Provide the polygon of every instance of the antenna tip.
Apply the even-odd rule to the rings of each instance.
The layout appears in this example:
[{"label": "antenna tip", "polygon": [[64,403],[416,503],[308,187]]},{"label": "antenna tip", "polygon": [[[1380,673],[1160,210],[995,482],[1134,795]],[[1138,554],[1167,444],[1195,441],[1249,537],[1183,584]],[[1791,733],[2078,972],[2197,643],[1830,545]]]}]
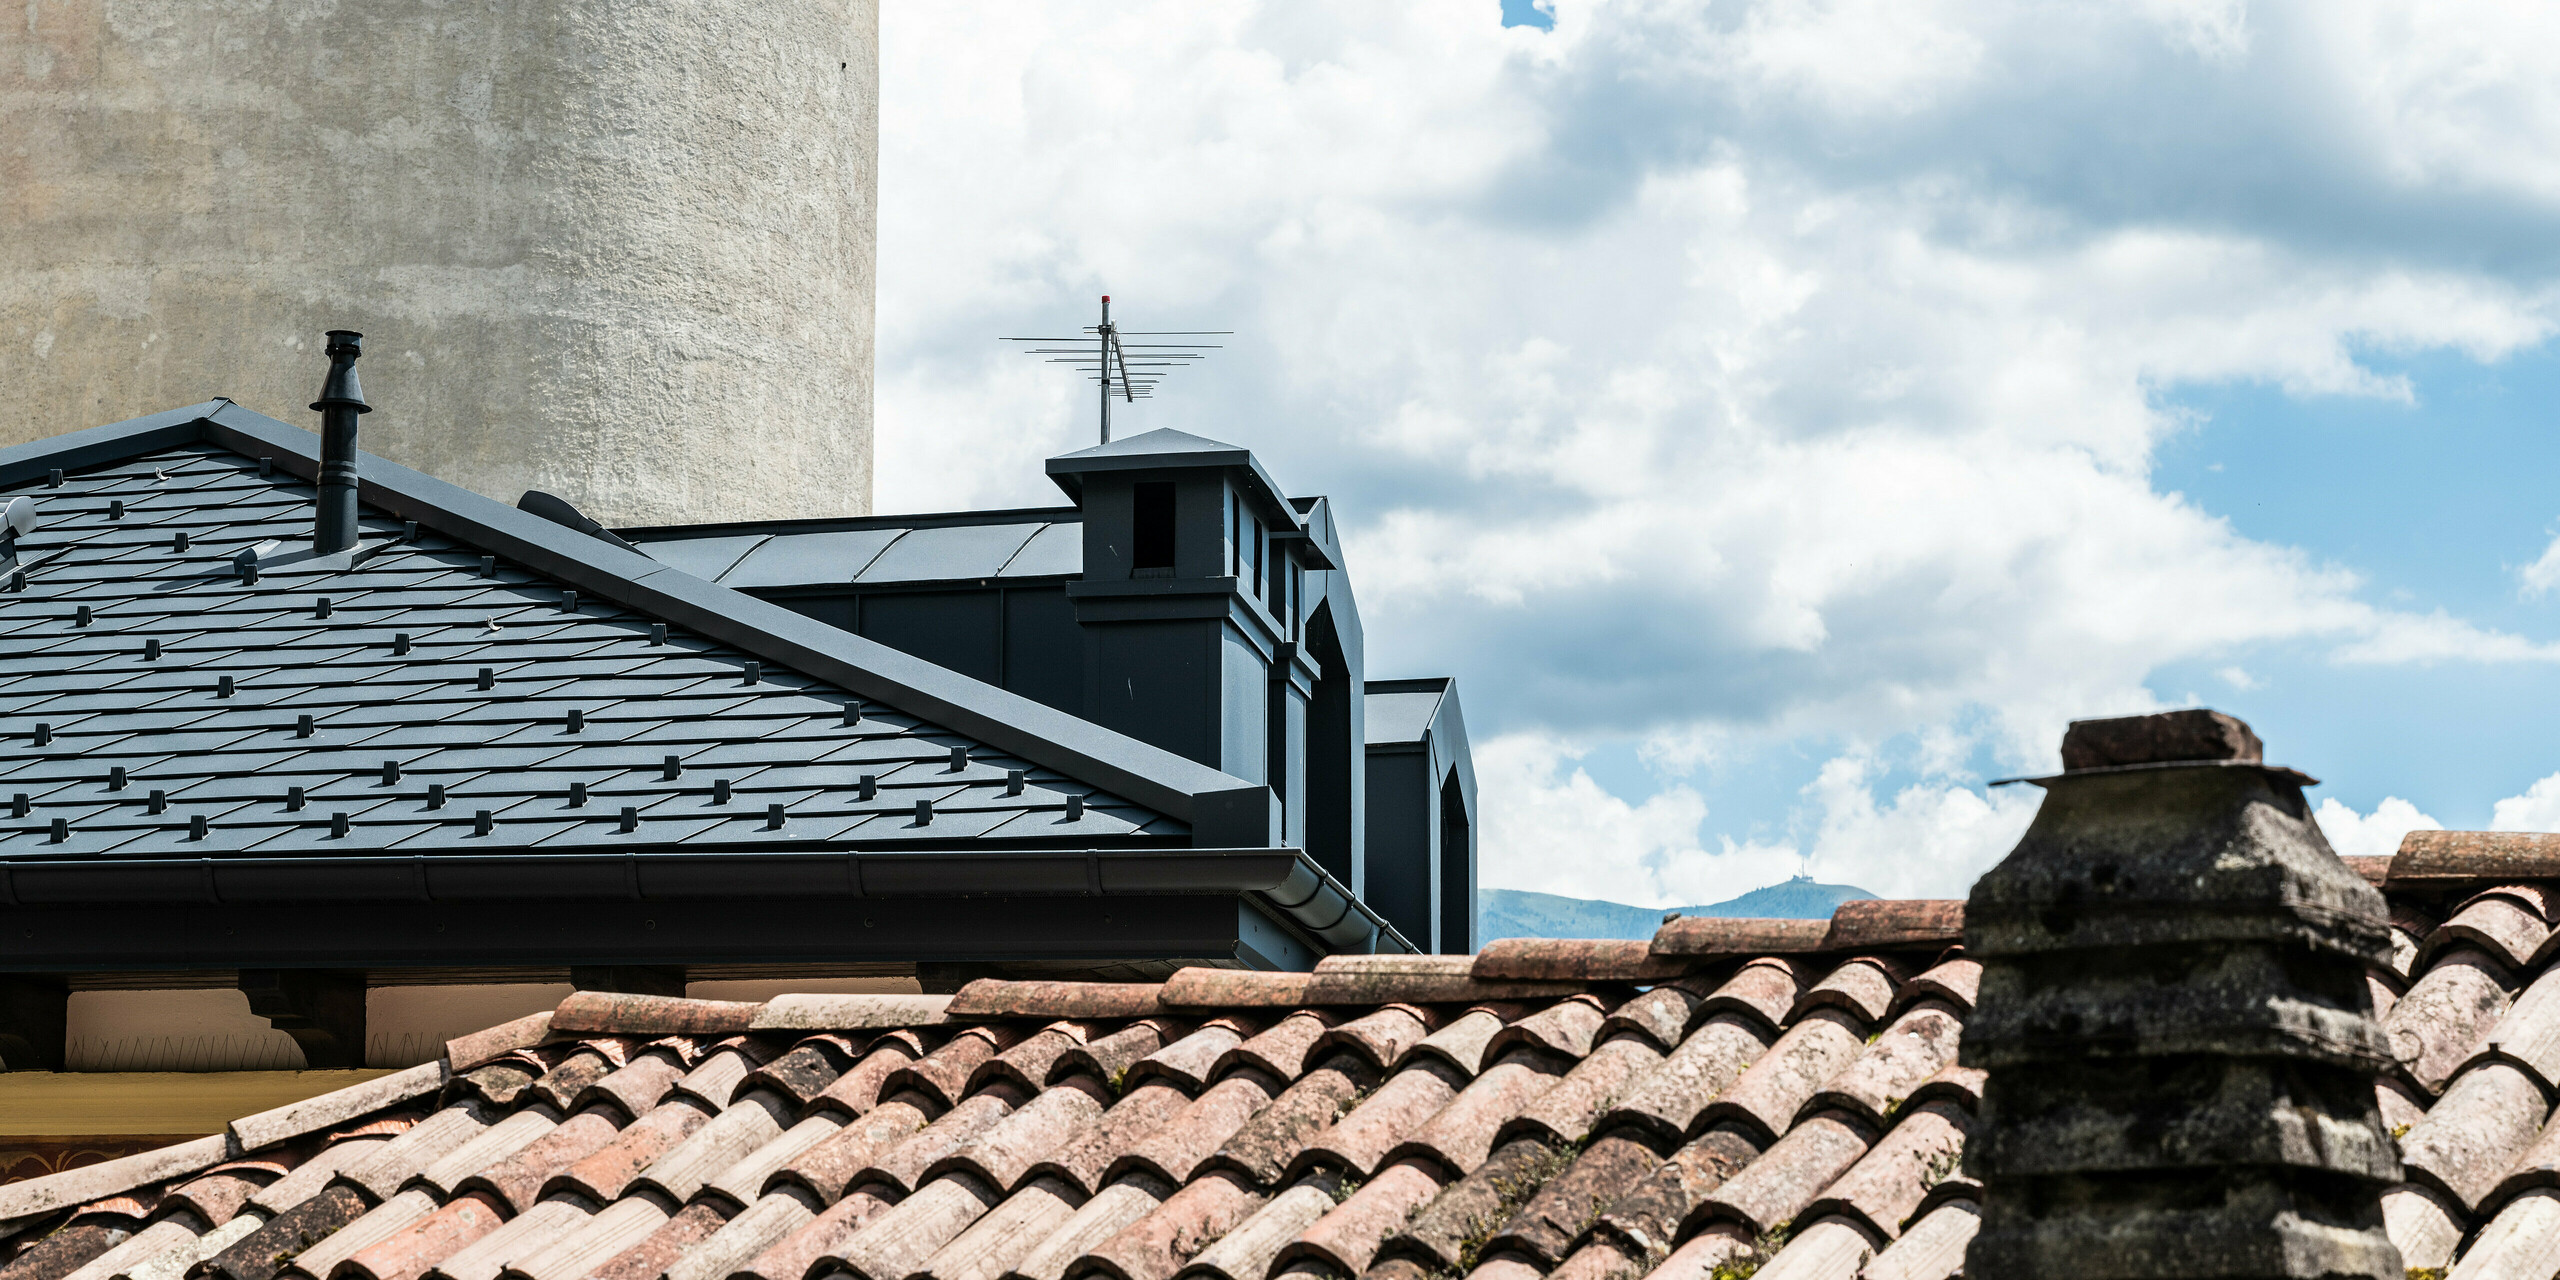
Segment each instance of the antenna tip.
[{"label": "antenna tip", "polygon": [[1109,295],[1102,295],[1101,300],[1106,303],[1111,300]]}]

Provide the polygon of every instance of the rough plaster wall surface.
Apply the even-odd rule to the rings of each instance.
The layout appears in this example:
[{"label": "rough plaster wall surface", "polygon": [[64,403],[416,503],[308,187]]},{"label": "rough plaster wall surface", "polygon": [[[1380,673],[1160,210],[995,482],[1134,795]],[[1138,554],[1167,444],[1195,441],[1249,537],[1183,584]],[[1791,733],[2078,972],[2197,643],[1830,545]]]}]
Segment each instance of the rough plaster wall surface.
[{"label": "rough plaster wall surface", "polygon": [[394,460],[507,501],[529,486],[559,493],[610,524],[864,513],[870,508],[877,103],[877,0],[22,0],[0,15],[0,387],[0,444],[15,443],[219,396],[315,429],[323,329],[366,332],[364,446]]}]

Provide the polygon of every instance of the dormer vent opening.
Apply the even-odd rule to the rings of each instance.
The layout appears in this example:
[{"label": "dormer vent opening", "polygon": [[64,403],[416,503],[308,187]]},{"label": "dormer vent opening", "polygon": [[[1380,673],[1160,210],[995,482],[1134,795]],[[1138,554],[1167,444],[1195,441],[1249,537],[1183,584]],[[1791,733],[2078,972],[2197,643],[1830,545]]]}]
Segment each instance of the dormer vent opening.
[{"label": "dormer vent opening", "polygon": [[1132,570],[1135,577],[1172,577],[1176,564],[1176,485],[1168,481],[1137,482],[1132,488]]}]

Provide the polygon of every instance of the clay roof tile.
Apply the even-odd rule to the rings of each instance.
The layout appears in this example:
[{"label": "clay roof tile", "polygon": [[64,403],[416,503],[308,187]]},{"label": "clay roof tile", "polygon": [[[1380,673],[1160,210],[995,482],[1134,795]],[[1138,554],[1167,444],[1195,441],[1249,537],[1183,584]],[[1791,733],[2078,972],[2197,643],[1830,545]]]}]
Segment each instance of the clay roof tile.
[{"label": "clay roof tile", "polygon": [[2508,972],[2492,958],[2475,948],[2464,947],[2439,956],[2396,1003],[2389,1017],[2380,1023],[2396,1060],[2411,1080],[2432,1094],[2441,1091],[2451,1076],[2473,1057],[2510,1007]]},{"label": "clay roof tile", "polygon": [[1216,1066],[1251,1034],[1227,1020],[1219,1020],[1193,1030],[1189,1034],[1142,1057],[1128,1067],[1125,1080],[1130,1084],[1156,1079],[1166,1080],[1189,1092],[1197,1092],[1214,1073]]},{"label": "clay roof tile", "polygon": [[1310,1141],[1290,1165],[1293,1173],[1317,1167],[1346,1168],[1365,1178],[1378,1169],[1390,1151],[1448,1106],[1468,1078],[1440,1059],[1416,1057]]},{"label": "clay roof tile", "polygon": [[1740,958],[1819,951],[1824,945],[1830,929],[1829,921],[1681,916],[1664,923],[1654,936],[1649,947],[1653,955],[1683,957],[1695,960]]},{"label": "clay roof tile", "polygon": [[945,1012],[950,1018],[1055,1019],[1120,1019],[1150,1017],[1159,1013],[1160,984],[1063,981],[1017,981],[980,978],[967,984],[952,998]]},{"label": "clay roof tile", "polygon": [[1437,1195],[1442,1185],[1434,1166],[1426,1161],[1402,1161],[1386,1166],[1281,1249],[1275,1261],[1284,1266],[1304,1259],[1333,1274],[1357,1275],[1367,1270],[1384,1240]]},{"label": "clay roof tile", "polygon": [[991,1024],[964,1029],[939,1048],[909,1064],[892,1069],[879,1088],[882,1094],[891,1095],[911,1089],[922,1093],[949,1107],[967,1095],[967,1087],[979,1066],[1029,1035],[1031,1029],[1017,1024]]},{"label": "clay roof tile", "polygon": [[1861,899],[1838,904],[1823,943],[1826,950],[1857,951],[1923,947],[1935,950],[1962,942],[1965,900]]},{"label": "clay roof tile", "polygon": [[617,1134],[624,1117],[618,1105],[600,1104],[576,1113],[516,1153],[460,1180],[455,1192],[484,1191],[499,1200],[511,1215],[525,1213],[549,1179],[609,1144]]},{"label": "clay roof tile", "polygon": [[1519,1048],[1529,1048],[1553,1054],[1570,1063],[1589,1054],[1609,1013],[1609,1001],[1595,993],[1566,998],[1501,1028],[1485,1047],[1484,1054],[1490,1059]]},{"label": "clay roof tile", "polygon": [[1806,991],[1806,972],[1797,961],[1780,957],[1764,957],[1745,964],[1710,992],[1691,1018],[1692,1028],[1701,1019],[1722,1012],[1740,1013],[1757,1019],[1773,1034],[1785,1025]]},{"label": "clay roof tile", "polygon": [[1478,980],[1497,981],[1617,982],[1650,983],[1683,976],[1692,966],[1686,958],[1654,955],[1646,940],[1511,939],[1488,942],[1475,956],[1469,972]]},{"label": "clay roof tile", "polygon": [[1863,1121],[1846,1113],[1828,1112],[1812,1116],[1794,1126],[1755,1161],[1702,1200],[1685,1229],[1693,1230],[1709,1219],[1721,1218],[1741,1223],[1756,1232],[1764,1232],[1795,1217],[1841,1175],[1866,1154],[1874,1140],[1874,1130]]},{"label": "clay roof tile", "polygon": [[580,1109],[600,1102],[618,1108],[625,1117],[636,1117],[647,1113],[656,1106],[687,1072],[672,1052],[652,1052],[637,1056],[626,1065],[612,1071],[585,1087],[571,1103],[572,1108]]},{"label": "clay roof tile", "polygon": [[1161,1079],[1135,1085],[1103,1112],[1099,1120],[1033,1165],[1030,1176],[1054,1178],[1072,1187],[1079,1198],[1097,1192],[1112,1161],[1147,1137],[1189,1104],[1190,1099],[1172,1083]]},{"label": "clay roof tile", "polygon": [[764,1192],[785,1185],[804,1187],[823,1204],[832,1204],[846,1195],[857,1179],[878,1157],[923,1129],[939,1111],[937,1105],[922,1095],[910,1092],[877,1105],[784,1163],[769,1178]]},{"label": "clay roof tile", "polygon": [[1570,1159],[1569,1149],[1533,1137],[1504,1142],[1471,1172],[1444,1188],[1439,1195],[1381,1247],[1381,1259],[1410,1259],[1427,1272],[1456,1271],[1491,1227],[1507,1221],[1521,1204]]},{"label": "clay roof tile", "polygon": [[565,1191],[581,1194],[600,1204],[614,1202],[637,1175],[709,1120],[711,1114],[695,1100],[680,1098],[654,1108],[624,1128],[610,1142],[558,1173],[541,1189],[541,1194]]},{"label": "clay roof tile", "polygon": [[1705,1107],[1736,1081],[1769,1047],[1774,1038],[1756,1021],[1731,1013],[1717,1013],[1629,1089],[1624,1098],[1606,1111],[1597,1126],[1602,1130],[1623,1125],[1637,1126],[1653,1134],[1657,1142],[1668,1144],[1681,1141]]},{"label": "clay roof tile", "polygon": [[1032,1168],[1099,1122],[1111,1098],[1103,1086],[1089,1077],[1079,1077],[1041,1092],[1002,1120],[929,1166],[924,1176],[929,1179],[957,1171],[971,1174],[999,1191],[1008,1191],[1026,1181]]},{"label": "clay roof tile", "polygon": [[1189,1020],[1161,1016],[1139,1020],[1066,1050],[1050,1068],[1051,1081],[1082,1072],[1116,1086],[1134,1063],[1194,1029]]},{"label": "clay roof tile", "polygon": [[1159,992],[1159,1003],[1167,1009],[1294,1009],[1307,1004],[1314,975],[1301,973],[1275,973],[1190,966],[1175,973]]},{"label": "clay roof tile", "polygon": [[552,1012],[545,1010],[450,1040],[445,1045],[444,1056],[453,1071],[466,1072],[513,1051],[541,1044],[548,1033]]},{"label": "clay roof tile", "polygon": [[1433,1024],[1428,1010],[1396,1003],[1346,1022],[1323,1033],[1309,1050],[1310,1059],[1321,1060],[1340,1050],[1355,1053],[1382,1071],[1394,1069],[1412,1048],[1430,1034]]},{"label": "clay roof tile", "polygon": [[1923,1082],[1954,1062],[1963,1024],[1955,1007],[1933,1000],[1906,1010],[1866,1045],[1849,1067],[1824,1084],[1805,1105],[1854,1111],[1873,1123],[1880,1124]]},{"label": "clay roof tile", "polygon": [[1663,1056],[1643,1037],[1627,1035],[1602,1042],[1552,1086],[1529,1103],[1501,1129],[1496,1141],[1533,1134],[1559,1144],[1579,1142],[1587,1135],[1603,1111],[1617,1103],[1635,1083],[1662,1064]]},{"label": "clay roof tile", "polygon": [[919,1131],[880,1152],[851,1180],[854,1186],[880,1181],[910,1194],[925,1183],[927,1171],[992,1130],[1030,1098],[1008,1084],[999,1083],[966,1098]]},{"label": "clay roof tile", "polygon": [[2560,1246],[2560,1190],[2538,1187],[2505,1204],[2487,1225],[2481,1228],[2461,1257],[2460,1270],[2467,1280],[2476,1276],[2487,1280],[2529,1276],[2545,1268]]},{"label": "clay roof tile", "polygon": [[1600,1210],[1617,1203],[1660,1165],[1664,1153],[1662,1143],[1642,1131],[1622,1130],[1602,1133],[1574,1156],[1565,1169],[1546,1182],[1485,1242],[1484,1255],[1516,1254],[1533,1260],[1542,1268],[1561,1262]]},{"label": "clay roof tile", "polygon": [[1222,1055],[1212,1068],[1212,1077],[1244,1065],[1264,1071],[1282,1082],[1293,1081],[1315,1060],[1314,1052],[1320,1041],[1339,1019],[1331,1010],[1296,1010]]},{"label": "clay roof tile", "polygon": [[1865,1024],[1883,1018],[1892,1006],[1894,995],[1902,979],[1882,958],[1864,955],[1839,965],[1802,993],[1786,1018],[1789,1023],[1816,1008],[1837,1008],[1854,1014]]},{"label": "clay roof tile", "polygon": [[1047,1084],[1059,1060],[1069,1051],[1082,1046],[1095,1032],[1092,1023],[1062,1020],[1046,1026],[980,1064],[970,1075],[964,1091],[973,1091],[996,1079],[1006,1080],[1027,1094],[1035,1093]]},{"label": "clay roof tile", "polygon": [[1747,1126],[1725,1123],[1712,1125],[1676,1151],[1607,1206],[1594,1225],[1597,1233],[1616,1238],[1626,1251],[1636,1256],[1652,1256],[1676,1239],[1679,1228],[1704,1197],[1759,1156],[1766,1143]]},{"label": "clay roof tile", "polygon": [[883,1085],[891,1075],[916,1061],[920,1055],[910,1038],[887,1037],[872,1042],[861,1060],[842,1074],[807,1105],[839,1110],[849,1115],[860,1115],[871,1109],[880,1099]]},{"label": "clay roof tile", "polygon": [[1421,1159],[1430,1161],[1450,1179],[1466,1176],[1486,1159],[1503,1127],[1561,1078],[1551,1062],[1533,1053],[1521,1051],[1494,1064],[1465,1084],[1459,1093],[1417,1131],[1389,1151],[1388,1160]]},{"label": "clay roof tile", "polygon": [[1328,1176],[1311,1178],[1278,1193],[1230,1232],[1195,1257],[1179,1274],[1213,1280],[1263,1280],[1274,1272],[1280,1251],[1337,1207],[1335,1180]]},{"label": "clay roof tile", "polygon": [[2413,831],[2405,836],[2390,866],[2388,882],[2392,887],[2471,882],[2507,882],[2560,879],[2560,836],[2539,833],[2497,832]]},{"label": "clay roof tile", "polygon": [[2460,1201],[2467,1208],[2477,1210],[2534,1141],[2549,1110],[2543,1091],[2530,1075],[2514,1064],[2494,1060],[2479,1064],[2457,1078],[2425,1116],[2401,1138],[2402,1159],[2413,1178],[2424,1178]]},{"label": "clay roof tile", "polygon": [[859,1060],[866,1041],[864,1036],[828,1033],[800,1038],[790,1049],[752,1070],[738,1088],[770,1088],[792,1099],[795,1104],[806,1105],[830,1087],[846,1069]]},{"label": "clay roof tile", "polygon": [[946,995],[873,994],[868,993],[780,995],[765,1003],[750,1020],[750,1031],[825,1031],[882,1030],[939,1026],[947,1023],[947,1008],[953,997]]},{"label": "clay roof tile", "polygon": [[1700,1120],[1738,1119],[1758,1126],[1771,1140],[1787,1132],[1801,1109],[1822,1087],[1846,1070],[1866,1048],[1863,1023],[1850,1013],[1827,1007],[1812,1011],[1788,1029],[1701,1113]]},{"label": "clay roof tile", "polygon": [[1337,1054],[1299,1076],[1230,1137],[1199,1167],[1206,1169],[1226,1169],[1261,1186],[1274,1185],[1309,1145],[1350,1108],[1356,1096],[1379,1078],[1373,1067],[1353,1054]]},{"label": "clay roof tile", "polygon": [[1449,1064],[1465,1075],[1473,1076],[1485,1061],[1490,1043],[1512,1018],[1525,1011],[1518,1005],[1495,1005],[1469,1009],[1447,1023],[1418,1043],[1411,1052],[1413,1057],[1430,1056]]},{"label": "clay roof tile", "polygon": [[1971,1112],[1951,1102],[1938,1101],[1905,1110],[1881,1140],[1803,1211],[1808,1215],[1839,1214],[1853,1217],[1883,1239],[1899,1236],[1901,1225],[1918,1207],[1930,1188],[1954,1169],[1970,1129]]},{"label": "clay roof tile", "polygon": [[2468,1214],[2459,1203],[2434,1188],[2419,1183],[2403,1183],[2386,1191],[2381,1199],[2386,1233],[2403,1255],[2404,1265],[2410,1270],[2450,1267],[2467,1226]]},{"label": "clay roof tile", "polygon": [[833,1252],[821,1256],[811,1269],[822,1275],[830,1273],[829,1261],[838,1260],[857,1277],[909,1276],[1003,1198],[995,1187],[967,1173],[955,1173],[934,1179],[870,1221]]},{"label": "clay roof tile", "polygon": [[1156,1209],[1174,1191],[1172,1187],[1149,1176],[1141,1175],[1115,1181],[1101,1189],[1005,1274],[1020,1280],[1060,1280],[1072,1265]]},{"label": "clay roof tile", "polygon": [[1261,1206],[1265,1197],[1245,1180],[1223,1172],[1214,1172],[1178,1189],[1156,1206],[1069,1264],[1066,1277],[1096,1273],[1118,1280],[1171,1280],[1186,1263],[1210,1242],[1225,1235]]},{"label": "clay roof tile", "polygon": [[2474,897],[2425,938],[2417,961],[2422,967],[2435,955],[2457,946],[2478,946],[2511,968],[2522,967],[2554,933],[2535,906],[2528,905],[2511,892],[2499,891]]},{"label": "clay roof tile", "polygon": [[717,1035],[749,1031],[760,1006],[756,1004],[615,992],[581,991],[568,996],[554,1011],[548,1028],[552,1035]]},{"label": "clay roof tile", "polygon": [[1946,1001],[1968,1016],[1972,1012],[1978,995],[1981,972],[1980,962],[1957,957],[1942,961],[1926,970],[1904,985],[1896,997],[1896,1012],[1922,1000],[1934,999]]},{"label": "clay roof tile", "polygon": [[1141,1172],[1177,1185],[1189,1180],[1200,1166],[1282,1092],[1277,1081],[1248,1069],[1223,1077],[1109,1163],[1105,1178],[1112,1181],[1132,1172]]},{"label": "clay roof tile", "polygon": [[1037,1177],[1013,1192],[919,1266],[918,1273],[939,1280],[997,1280],[1073,1216],[1087,1193],[1055,1178]]},{"label": "clay roof tile", "polygon": [[[1657,1049],[1666,1050],[1679,1043],[1696,1018],[1709,993],[1719,984],[1692,979],[1658,985],[1618,1006],[1604,1019],[1598,1035],[1603,1039],[1623,1033],[1640,1035]],[[1791,1005],[1794,993],[1790,989],[1787,1000]]]}]

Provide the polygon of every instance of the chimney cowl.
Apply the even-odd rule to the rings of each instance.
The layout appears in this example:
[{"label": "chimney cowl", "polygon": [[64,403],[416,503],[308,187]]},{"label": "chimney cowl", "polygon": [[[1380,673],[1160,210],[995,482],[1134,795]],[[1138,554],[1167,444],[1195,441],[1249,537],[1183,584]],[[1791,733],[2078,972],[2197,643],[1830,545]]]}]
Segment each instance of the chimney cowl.
[{"label": "chimney cowl", "polygon": [[355,365],[361,354],[362,332],[334,330],[328,332],[324,354],[330,358],[330,366],[318,399],[307,407],[314,411],[324,411],[333,406],[344,406],[359,414],[371,412],[371,406],[364,400]]},{"label": "chimney cowl", "polygon": [[325,352],[331,361],[320,397],[309,406],[323,415],[321,461],[319,470],[313,545],[314,555],[326,556],[351,550],[357,540],[357,496],[359,479],[357,457],[358,417],[372,408],[364,401],[354,365],[361,355],[361,334],[355,331],[329,330]]}]

